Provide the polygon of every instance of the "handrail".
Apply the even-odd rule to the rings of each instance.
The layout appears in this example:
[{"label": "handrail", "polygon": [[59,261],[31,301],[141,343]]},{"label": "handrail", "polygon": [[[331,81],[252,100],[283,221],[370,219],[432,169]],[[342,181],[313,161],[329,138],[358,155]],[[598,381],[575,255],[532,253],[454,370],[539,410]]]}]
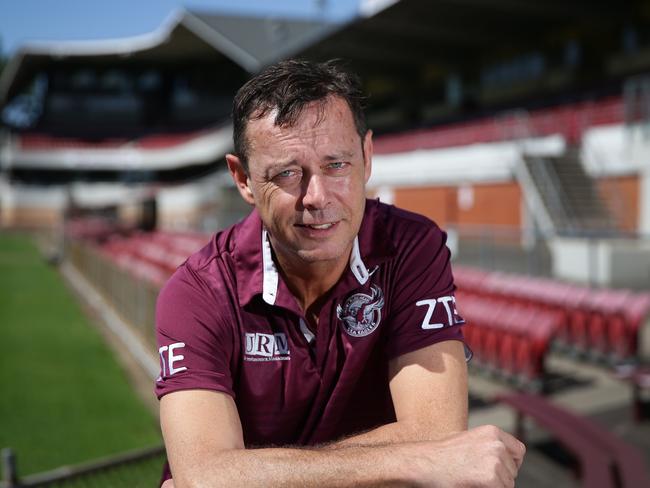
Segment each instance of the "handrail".
[{"label": "handrail", "polygon": [[514,175],[522,188],[524,197],[529,208],[534,215],[540,226],[543,234],[547,239],[553,237],[556,232],[556,226],[551,216],[526,162],[526,141],[535,135],[530,114],[527,110],[520,109],[504,112],[496,116],[494,120],[501,128],[501,140],[515,141],[520,157],[513,169]]},{"label": "handrail", "polygon": [[555,203],[554,204],[562,215],[567,228],[571,232],[575,232],[576,228],[575,224],[577,219],[571,207],[562,196],[560,179],[555,168],[552,168],[550,164],[537,164],[541,171],[540,173],[546,181],[545,185],[551,189],[552,199]]},{"label": "handrail", "polygon": [[132,450],[119,454],[105,457],[85,463],[64,466],[48,471],[24,477],[19,479],[17,473],[14,452],[8,448],[2,450],[4,480],[0,488],[29,488],[72,480],[87,475],[92,475],[109,469],[116,468],[131,463],[149,460],[163,454],[165,450],[163,444],[151,447]]},{"label": "handrail", "polygon": [[581,459],[583,482],[583,486],[590,488],[607,487],[632,488],[650,485],[650,481],[641,455],[637,450],[584,417],[578,416],[547,401],[538,395],[522,394],[497,396],[498,401],[508,404],[518,412],[517,431],[519,437],[523,437],[523,416],[527,415],[533,417],[535,421],[547,428],[562,443],[574,452]]},{"label": "handrail", "polygon": [[523,195],[528,207],[535,217],[539,224],[542,233],[546,239],[554,237],[556,233],[556,227],[540,192],[536,185],[524,158],[522,154],[514,169],[515,176],[523,190]]}]

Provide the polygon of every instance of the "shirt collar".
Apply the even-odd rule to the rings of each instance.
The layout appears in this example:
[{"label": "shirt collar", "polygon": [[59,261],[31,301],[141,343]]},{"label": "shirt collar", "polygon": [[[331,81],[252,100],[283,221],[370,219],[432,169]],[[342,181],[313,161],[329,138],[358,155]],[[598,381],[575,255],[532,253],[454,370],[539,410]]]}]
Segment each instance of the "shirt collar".
[{"label": "shirt collar", "polygon": [[264,302],[274,306],[278,291],[279,274],[272,257],[272,252],[270,242],[268,238],[268,234],[266,229],[262,229],[262,237],[261,235],[262,244],[263,292],[262,293]]},{"label": "shirt collar", "polygon": [[[254,209],[249,216],[238,225],[234,252],[239,300],[241,305],[246,305],[257,295],[261,294],[264,301],[271,305],[275,305],[281,292],[288,291],[286,286],[280,287],[280,276],[272,256],[272,251],[267,231],[263,227],[259,214]],[[354,240],[348,268],[360,286],[366,284],[374,270],[380,263],[393,256],[395,252],[392,243],[386,237],[383,219],[387,216],[380,206],[387,207],[374,200],[367,200],[360,231]]]}]

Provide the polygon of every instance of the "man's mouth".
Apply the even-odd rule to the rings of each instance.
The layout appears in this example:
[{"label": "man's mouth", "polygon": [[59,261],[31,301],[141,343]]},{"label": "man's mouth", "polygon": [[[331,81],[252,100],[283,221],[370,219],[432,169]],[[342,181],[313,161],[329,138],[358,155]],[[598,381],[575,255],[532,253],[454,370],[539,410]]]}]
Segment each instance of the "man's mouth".
[{"label": "man's mouth", "polygon": [[315,224],[296,224],[297,226],[302,227],[318,230],[326,230],[330,228],[336,224],[332,222],[329,223]]}]

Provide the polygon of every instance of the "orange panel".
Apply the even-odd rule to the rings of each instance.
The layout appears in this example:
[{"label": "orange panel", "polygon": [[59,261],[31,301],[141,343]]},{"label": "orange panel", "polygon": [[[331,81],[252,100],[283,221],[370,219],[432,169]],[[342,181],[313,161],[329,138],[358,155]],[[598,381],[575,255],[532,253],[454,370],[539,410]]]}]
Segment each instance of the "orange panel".
[{"label": "orange panel", "polygon": [[442,186],[438,187],[427,187],[399,188],[394,190],[394,202],[396,206],[422,214],[437,222],[442,227],[451,225],[520,227],[522,222],[521,210],[522,204],[521,190],[516,182],[472,185],[457,187]]},{"label": "orange panel", "polygon": [[424,215],[433,220],[441,227],[445,227],[456,220],[456,188],[452,187],[415,187],[413,188],[396,188],[394,191],[394,204],[399,207],[408,210]]},{"label": "orange panel", "polygon": [[640,183],[638,174],[628,176],[602,178],[598,180],[597,185],[599,191],[605,201],[607,207],[621,229],[628,231],[636,231],[638,223],[639,213]]},{"label": "orange panel", "polygon": [[[457,224],[462,225],[490,225],[516,227],[520,227],[522,223],[521,209],[522,205],[522,195],[519,185],[515,182],[473,185],[460,188],[460,200],[461,206],[458,211],[458,217]],[[472,193],[472,198],[467,197],[464,206],[462,192]]]}]

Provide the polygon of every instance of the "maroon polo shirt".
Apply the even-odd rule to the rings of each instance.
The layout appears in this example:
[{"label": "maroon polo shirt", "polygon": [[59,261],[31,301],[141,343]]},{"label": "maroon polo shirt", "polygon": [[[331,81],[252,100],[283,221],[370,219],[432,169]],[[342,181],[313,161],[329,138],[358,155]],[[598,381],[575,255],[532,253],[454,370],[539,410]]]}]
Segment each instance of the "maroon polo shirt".
[{"label": "maroon polo shirt", "polygon": [[396,420],[388,385],[388,360],[446,339],[463,340],[459,325],[464,322],[456,311],[449,251],[445,245],[446,235],[434,223],[424,217],[369,199],[346,271],[327,296],[320,312],[316,335],[305,326],[305,316],[275,266],[267,236],[257,212],[253,211],[245,220],[215,235],[210,243],[180,266],[158,296],[156,319],[162,373],[156,382],[157,397],[179,390],[204,389],[223,392],[233,397],[241,419],[245,446],[310,445],[330,441]]}]

